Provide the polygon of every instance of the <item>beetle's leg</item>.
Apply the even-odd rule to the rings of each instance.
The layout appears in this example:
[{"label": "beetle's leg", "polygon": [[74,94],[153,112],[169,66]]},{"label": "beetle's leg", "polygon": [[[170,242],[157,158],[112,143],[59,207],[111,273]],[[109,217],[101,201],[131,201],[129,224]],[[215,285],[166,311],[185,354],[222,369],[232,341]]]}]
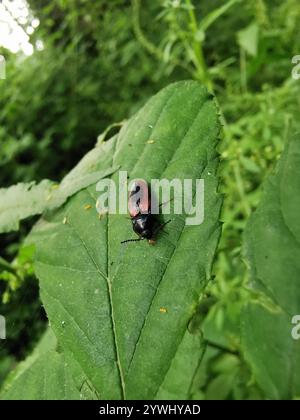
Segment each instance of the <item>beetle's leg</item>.
[{"label": "beetle's leg", "polygon": [[[154,232],[153,236],[156,236],[158,232],[159,233],[161,230],[162,232],[164,228],[169,222],[170,224],[171,220],[166,221],[168,222],[164,222],[164,223],[159,225]],[[165,233],[167,233],[166,231]]]},{"label": "beetle's leg", "polygon": [[130,239],[122,241],[121,240],[121,244],[124,244],[130,242],[137,242],[145,239],[141,237],[142,238],[134,239]]},{"label": "beetle's leg", "polygon": [[157,234],[159,231],[163,231],[163,232],[168,234],[168,232],[165,232],[163,229],[165,226],[166,225],[170,222],[172,221],[170,220],[168,220],[168,221],[158,226],[158,228],[154,231],[153,236],[154,237],[149,240],[148,239],[148,243],[151,245],[155,245],[156,241],[154,238]]}]

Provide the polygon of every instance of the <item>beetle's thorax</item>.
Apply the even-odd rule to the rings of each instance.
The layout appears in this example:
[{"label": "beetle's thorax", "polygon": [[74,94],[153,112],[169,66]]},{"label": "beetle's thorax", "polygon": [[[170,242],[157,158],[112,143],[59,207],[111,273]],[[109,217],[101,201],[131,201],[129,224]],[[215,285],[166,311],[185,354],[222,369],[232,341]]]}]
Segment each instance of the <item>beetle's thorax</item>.
[{"label": "beetle's thorax", "polygon": [[150,214],[140,214],[136,216],[131,218],[132,221],[133,229],[136,233],[142,237],[149,239],[151,239],[153,235],[153,226],[152,215]]}]

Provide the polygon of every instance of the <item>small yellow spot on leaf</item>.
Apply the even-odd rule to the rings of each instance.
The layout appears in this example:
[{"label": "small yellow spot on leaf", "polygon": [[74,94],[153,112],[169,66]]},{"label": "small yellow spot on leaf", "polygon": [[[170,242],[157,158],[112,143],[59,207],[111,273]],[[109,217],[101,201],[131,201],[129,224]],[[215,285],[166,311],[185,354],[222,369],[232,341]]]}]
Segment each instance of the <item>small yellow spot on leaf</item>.
[{"label": "small yellow spot on leaf", "polygon": [[167,308],[163,307],[162,307],[159,309],[160,313],[167,313]]},{"label": "small yellow spot on leaf", "polygon": [[84,210],[90,210],[92,207],[92,205],[88,204],[84,206]]},{"label": "small yellow spot on leaf", "polygon": [[153,144],[156,142],[153,140],[149,140],[145,143],[148,144]]},{"label": "small yellow spot on leaf", "polygon": [[64,217],[63,222],[64,225],[68,224],[67,223],[67,217]]}]

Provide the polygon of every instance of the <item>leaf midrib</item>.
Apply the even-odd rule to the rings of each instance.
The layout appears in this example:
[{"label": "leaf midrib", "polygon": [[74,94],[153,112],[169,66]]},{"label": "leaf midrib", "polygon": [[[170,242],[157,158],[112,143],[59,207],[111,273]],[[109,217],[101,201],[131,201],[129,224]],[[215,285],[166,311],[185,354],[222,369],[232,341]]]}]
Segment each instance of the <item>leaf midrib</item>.
[{"label": "leaf midrib", "polygon": [[[117,335],[116,328],[116,323],[114,317],[113,295],[112,292],[112,283],[118,270],[117,270],[111,281],[107,276],[107,281],[109,297],[109,301],[111,313],[111,319],[113,328],[113,332],[115,348],[117,359],[117,363],[121,385],[123,397],[124,401],[126,398],[126,387],[124,375],[119,351]],[[163,105],[161,109],[158,117],[155,122],[154,126],[150,133],[152,133],[160,120],[163,113],[170,101],[175,96],[175,92],[173,91],[167,100]],[[107,274],[109,275],[109,223],[109,214],[107,214]],[[142,158],[145,152],[146,148],[146,141],[142,152],[131,171],[131,173],[133,172],[138,163]],[[114,166],[114,161],[115,155],[117,148],[115,148],[113,154],[112,159],[112,163]],[[149,134],[148,139],[151,138]],[[120,132],[117,136],[119,137]]]},{"label": "leaf midrib", "polygon": [[[68,224],[73,230],[76,234],[79,239],[82,243],[86,251],[88,256],[91,260],[97,271],[104,280],[106,281],[110,312],[110,317],[112,328],[116,359],[116,362],[118,370],[121,388],[124,400],[126,396],[125,386],[122,368],[120,360],[117,340],[115,323],[113,306],[112,299],[111,282],[108,276],[103,273],[94,258],[88,247],[74,226],[69,221]],[[96,200],[87,188],[85,191],[96,204]],[[107,215],[107,227],[106,231],[108,236],[108,222],[109,218]],[[108,273],[108,253],[107,255],[107,275]],[[108,240],[107,242],[107,252],[108,250]],[[73,203],[70,207],[72,208]]]},{"label": "leaf midrib", "polygon": [[[171,254],[170,254],[168,262],[165,267],[162,273],[161,272],[161,277],[155,291],[148,309],[142,326],[131,358],[128,366],[127,375],[129,375],[131,366],[142,334],[147,321],[148,316],[153,305],[153,302],[158,292],[160,286],[164,278],[166,272],[170,264],[175,253],[182,234],[185,228],[185,224],[183,224],[178,237],[176,245],[173,245],[173,249]],[[200,107],[191,124],[186,131],[186,132],[182,137],[177,148],[174,148],[174,152],[167,163],[164,168],[161,172],[161,176],[165,172],[169,165],[172,161],[175,155],[180,148],[184,140],[189,133],[192,129],[201,112],[204,105],[207,101],[203,101]],[[201,177],[205,170],[207,166],[207,160],[206,164],[201,172],[200,177]]]}]

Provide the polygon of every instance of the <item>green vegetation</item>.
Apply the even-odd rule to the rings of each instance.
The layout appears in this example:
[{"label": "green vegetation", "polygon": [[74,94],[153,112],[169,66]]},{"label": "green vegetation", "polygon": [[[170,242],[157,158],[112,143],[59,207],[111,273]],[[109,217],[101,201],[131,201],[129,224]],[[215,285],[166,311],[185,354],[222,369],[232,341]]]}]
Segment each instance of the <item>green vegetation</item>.
[{"label": "green vegetation", "polygon": [[[87,1],[29,0],[32,15],[40,19],[40,25],[31,36],[31,43],[44,46],[25,58],[0,48],[7,61],[7,80],[0,80],[0,291],[1,295],[0,314],[7,318],[8,339],[0,343],[0,381],[3,398],[63,399],[130,398],[267,399],[295,399],[300,397],[300,341],[292,340],[292,316],[300,314],[299,257],[299,134],[300,81],[292,78],[292,57],[300,53],[300,6],[298,0],[233,0],[97,1],[93,6]],[[106,216],[99,221],[94,207],[96,196],[95,181],[109,176],[115,178],[119,168],[126,169],[131,177],[204,178],[206,183],[205,222],[200,226],[183,228],[183,218],[174,219],[153,249],[146,243],[137,243],[120,251],[120,240],[131,237],[130,222],[123,216]],[[47,389],[42,390],[39,383],[52,373]]]}]

